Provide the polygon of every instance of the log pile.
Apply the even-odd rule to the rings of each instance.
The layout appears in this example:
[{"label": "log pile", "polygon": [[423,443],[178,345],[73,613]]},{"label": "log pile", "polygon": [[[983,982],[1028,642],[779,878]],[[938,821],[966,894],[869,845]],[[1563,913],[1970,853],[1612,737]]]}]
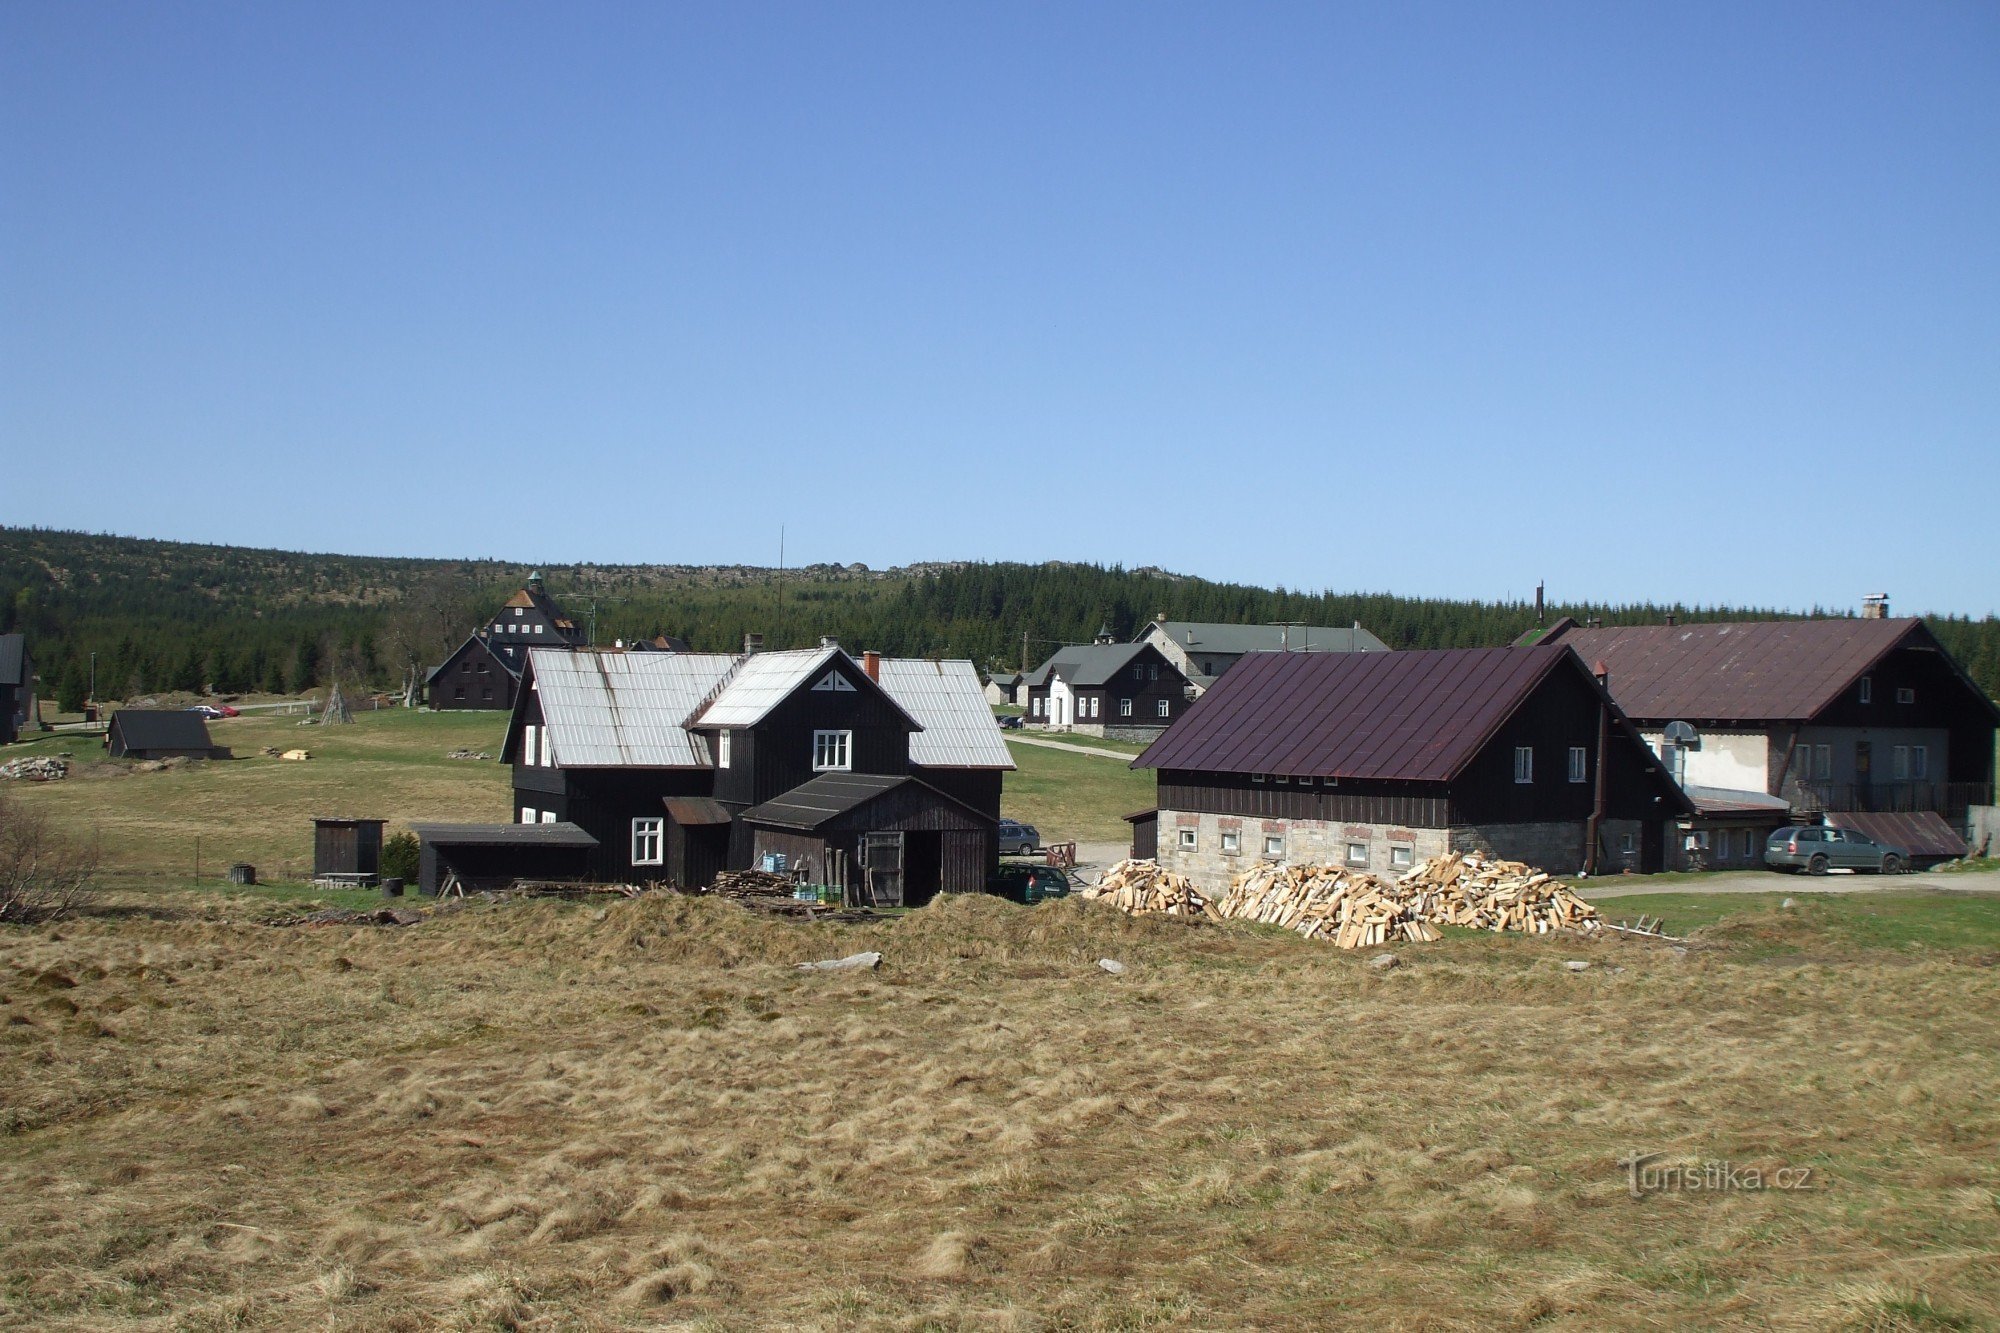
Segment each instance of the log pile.
[{"label": "log pile", "polygon": [[1409,892],[1405,885],[1336,867],[1264,865],[1237,876],[1216,910],[1222,918],[1281,925],[1309,939],[1326,939],[1347,950],[1402,941],[1423,942],[1438,939],[1441,932],[1424,917],[1430,895]]},{"label": "log pile", "polygon": [[60,781],[67,777],[69,766],[63,758],[44,756],[29,756],[0,764],[0,780],[17,780],[37,782]]},{"label": "log pile", "polygon": [[1164,870],[1153,861],[1128,859],[1115,864],[1106,870],[1098,882],[1082,891],[1083,898],[1106,902],[1131,915],[1162,915],[1185,918],[1222,919],[1186,876]]},{"label": "log pile", "polygon": [[1401,886],[1436,899],[1425,919],[1486,930],[1546,934],[1556,930],[1595,930],[1600,926],[1597,910],[1578,896],[1567,884],[1523,863],[1455,853],[1425,861],[1401,877]]}]

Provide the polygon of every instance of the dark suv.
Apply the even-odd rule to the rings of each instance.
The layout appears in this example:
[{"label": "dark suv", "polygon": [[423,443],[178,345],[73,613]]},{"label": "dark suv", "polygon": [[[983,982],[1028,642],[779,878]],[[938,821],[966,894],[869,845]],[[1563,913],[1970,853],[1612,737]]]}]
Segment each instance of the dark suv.
[{"label": "dark suv", "polygon": [[1844,868],[1888,874],[1902,873],[1908,866],[1909,854],[1905,848],[1877,842],[1860,832],[1823,826],[1788,826],[1776,830],[1767,841],[1764,859],[1769,867],[1822,876],[1831,869]]},{"label": "dark suv", "polygon": [[1031,905],[1050,898],[1067,897],[1071,891],[1067,874],[1052,867],[1016,864],[1001,865],[988,882],[988,892],[1015,902]]},{"label": "dark suv", "polygon": [[1003,818],[998,821],[998,847],[1001,855],[1031,855],[1040,848],[1039,831],[1032,825],[1009,819]]}]

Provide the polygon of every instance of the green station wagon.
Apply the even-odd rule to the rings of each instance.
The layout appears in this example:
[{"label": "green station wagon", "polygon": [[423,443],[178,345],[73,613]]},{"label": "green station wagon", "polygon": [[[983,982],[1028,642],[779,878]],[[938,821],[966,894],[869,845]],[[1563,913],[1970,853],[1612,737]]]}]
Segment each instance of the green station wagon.
[{"label": "green station wagon", "polygon": [[1769,867],[1816,875],[1842,868],[1896,875],[1908,868],[1909,852],[1901,847],[1880,843],[1859,832],[1820,826],[1790,826],[1777,829],[1766,843],[1764,861]]}]

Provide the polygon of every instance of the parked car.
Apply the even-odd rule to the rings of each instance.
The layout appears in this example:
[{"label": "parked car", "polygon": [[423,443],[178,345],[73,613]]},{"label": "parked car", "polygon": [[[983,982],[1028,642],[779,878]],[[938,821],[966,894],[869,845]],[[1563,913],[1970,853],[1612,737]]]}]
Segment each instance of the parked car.
[{"label": "parked car", "polygon": [[222,709],[208,705],[195,705],[186,710],[197,714],[208,720],[217,720],[228,715]]},{"label": "parked car", "polygon": [[1070,892],[1069,879],[1063,871],[1047,866],[1013,864],[1000,866],[988,882],[988,891],[1014,902],[1031,905],[1050,898],[1067,897]]},{"label": "parked car", "polygon": [[1003,730],[1010,729],[1021,729],[1023,725],[1023,719],[1018,715],[999,715],[996,720],[998,727]]},{"label": "parked car", "polygon": [[1000,855],[1031,855],[1039,849],[1041,840],[1037,829],[1029,824],[1003,818],[998,823],[998,842]]},{"label": "parked car", "polygon": [[1820,876],[1831,869],[1844,868],[1888,874],[1902,873],[1909,865],[1909,852],[1905,848],[1876,841],[1861,832],[1821,826],[1790,826],[1777,829],[1767,841],[1764,860],[1769,867]]}]

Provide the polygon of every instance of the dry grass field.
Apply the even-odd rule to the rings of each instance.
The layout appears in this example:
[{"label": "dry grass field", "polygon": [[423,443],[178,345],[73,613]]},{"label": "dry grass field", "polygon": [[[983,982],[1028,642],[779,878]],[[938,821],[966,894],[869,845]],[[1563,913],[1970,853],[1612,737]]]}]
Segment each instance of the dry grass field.
[{"label": "dry grass field", "polygon": [[[99,769],[7,794],[103,837],[118,872],[94,913],[52,925],[0,928],[0,1327],[31,1329],[924,1329],[1737,1327],[1877,1330],[1993,1327],[2000,1318],[2000,899],[1920,891],[1773,900],[1624,899],[1617,912],[1662,911],[1699,935],[1694,947],[1449,935],[1388,969],[1266,929],[1134,921],[1074,899],[1035,907],[955,899],[870,926],[782,924],[703,899],[473,905],[404,929],[273,925],[312,891],[193,889],[181,869],[201,828],[205,862],[300,868],[316,811],[418,818],[505,818],[505,771],[441,756],[497,744],[496,719],[392,715],[321,733],[277,720],[224,722],[215,735],[241,752],[302,740],[323,758],[302,765],[255,759],[147,774]],[[1033,770],[1027,790],[1061,818],[1096,818],[1127,799],[1117,763],[1042,751],[1078,771]],[[1653,1151],[1653,1168],[1727,1161],[1738,1170],[1810,1169],[1809,1189],[1629,1189],[1623,1158]],[[805,974],[791,964],[873,948],[887,959],[874,974]]]}]

